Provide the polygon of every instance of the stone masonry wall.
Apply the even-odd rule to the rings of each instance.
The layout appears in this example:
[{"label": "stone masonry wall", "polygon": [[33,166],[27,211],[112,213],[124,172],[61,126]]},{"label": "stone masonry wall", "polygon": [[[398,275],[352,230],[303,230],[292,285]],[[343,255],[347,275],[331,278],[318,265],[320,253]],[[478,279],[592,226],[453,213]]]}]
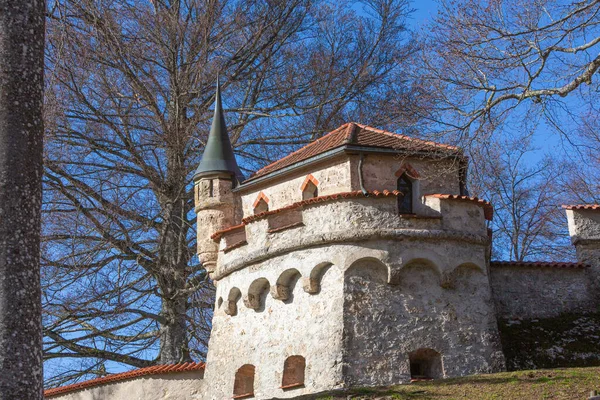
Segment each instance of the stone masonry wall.
[{"label": "stone masonry wall", "polygon": [[590,268],[565,268],[543,267],[513,266],[493,266],[491,270],[491,285],[498,315],[500,319],[529,319],[554,317],[564,313],[583,313],[597,310],[589,284],[590,278]]}]

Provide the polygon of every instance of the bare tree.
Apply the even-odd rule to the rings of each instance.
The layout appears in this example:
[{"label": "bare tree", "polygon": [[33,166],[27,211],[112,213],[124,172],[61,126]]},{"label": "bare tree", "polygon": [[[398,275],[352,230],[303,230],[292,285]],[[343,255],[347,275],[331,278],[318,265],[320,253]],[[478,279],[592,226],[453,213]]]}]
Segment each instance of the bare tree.
[{"label": "bare tree", "polygon": [[40,229],[42,174],[43,116],[42,112],[44,51],[45,2],[41,0],[26,0],[20,1],[0,0],[0,400],[20,399],[27,400],[42,399],[42,355],[40,277]]},{"label": "bare tree", "polygon": [[598,104],[597,96],[599,81],[596,77],[600,66],[600,0],[573,1],[551,0],[507,0],[491,1],[467,0],[452,2],[443,0],[437,17],[423,36],[418,61],[415,65],[415,77],[427,98],[432,111],[427,115],[436,133],[450,133],[455,141],[457,133],[465,141],[492,132],[515,111],[519,111],[519,118],[543,116],[547,124],[562,133],[566,140],[576,140],[572,132],[580,127],[582,117],[589,114]]},{"label": "bare tree", "polygon": [[105,373],[117,362],[136,367],[204,358],[209,334],[213,289],[194,255],[195,235],[191,175],[198,162],[207,136],[216,76],[220,72],[228,124],[241,166],[246,172],[350,119],[365,119],[367,109],[383,109],[393,74],[410,51],[403,24],[409,11],[406,0],[373,0],[354,2],[297,0],[273,1],[143,0],[127,1],[59,0],[51,11],[48,52],[47,131],[43,251],[45,357],[50,367],[50,386]]},{"label": "bare tree", "polygon": [[[574,256],[569,240],[565,215],[561,207],[565,199],[562,189],[562,183],[567,171],[560,161],[550,155],[536,156],[531,141],[532,135],[525,136],[496,138],[477,148],[472,164],[473,168],[470,187],[476,195],[489,199],[494,206],[494,218],[491,223],[493,234],[493,258],[519,261],[536,260],[547,261],[566,258]],[[535,157],[540,157],[536,163],[530,160]]]}]

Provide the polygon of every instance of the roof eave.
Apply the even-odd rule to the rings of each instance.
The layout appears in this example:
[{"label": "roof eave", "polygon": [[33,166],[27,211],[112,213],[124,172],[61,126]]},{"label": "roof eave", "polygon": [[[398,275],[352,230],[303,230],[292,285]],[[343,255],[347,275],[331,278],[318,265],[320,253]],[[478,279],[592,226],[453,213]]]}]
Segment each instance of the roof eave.
[{"label": "roof eave", "polygon": [[465,157],[459,149],[454,152],[447,151],[416,150],[396,149],[377,147],[373,147],[345,144],[335,148],[277,170],[271,172],[253,179],[252,176],[232,191],[241,191],[288,174],[297,170],[320,162],[339,155],[343,153],[348,154],[358,154],[362,153],[381,154],[390,154],[395,155],[404,154],[412,156],[429,158],[433,159],[448,158],[457,158],[462,159]]}]

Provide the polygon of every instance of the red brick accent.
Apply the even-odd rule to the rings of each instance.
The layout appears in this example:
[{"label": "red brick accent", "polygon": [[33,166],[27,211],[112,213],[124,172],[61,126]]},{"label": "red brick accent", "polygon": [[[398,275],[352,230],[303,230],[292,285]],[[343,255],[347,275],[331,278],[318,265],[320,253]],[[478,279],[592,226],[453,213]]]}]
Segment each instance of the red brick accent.
[{"label": "red brick accent", "polygon": [[318,187],[319,181],[310,174],[306,177],[306,178],[301,186],[301,191],[304,191],[306,188],[309,182],[311,182],[316,186]]},{"label": "red brick accent", "polygon": [[247,245],[247,241],[246,240],[242,240],[240,241],[235,243],[223,249],[223,252],[226,253],[234,249]]},{"label": "red brick accent", "polygon": [[493,267],[538,267],[561,268],[590,268],[591,266],[587,264],[578,262],[552,262],[530,261],[493,261],[489,264]]},{"label": "red brick accent", "polygon": [[419,179],[420,177],[419,173],[408,163],[404,163],[398,170],[395,174],[396,177],[401,177],[405,172],[412,179]]},{"label": "red brick accent", "polygon": [[471,197],[459,195],[443,194],[428,194],[423,197],[431,197],[449,200],[461,201],[466,202],[472,202],[477,204],[484,208],[484,216],[486,219],[491,221],[493,217],[493,208],[490,202],[484,200],[477,197]]},{"label": "red brick accent", "polygon": [[253,205],[254,208],[257,207],[257,206],[261,200],[264,200],[268,205],[269,201],[269,198],[261,191],[258,195]]},{"label": "red brick accent", "polygon": [[586,204],[584,205],[562,205],[562,208],[569,210],[600,210],[600,205],[598,204]]},{"label": "red brick accent", "polygon": [[346,145],[355,145],[365,147],[394,149],[400,151],[412,151],[437,153],[442,152],[449,155],[459,155],[461,150],[457,147],[419,139],[386,131],[361,124],[351,122],[341,126],[333,131],[280,159],[266,166],[258,171],[244,182],[248,182],[257,178],[325,152]]},{"label": "red brick accent", "polygon": [[291,224],[275,228],[270,229],[266,232],[271,233],[275,233],[286,230],[298,227],[304,226],[304,223],[302,222],[297,222]]},{"label": "red brick accent", "polygon": [[137,378],[142,376],[167,374],[194,371],[201,371],[205,369],[205,364],[201,362],[196,363],[192,362],[187,363],[163,365],[159,365],[143,368],[121,373],[115,374],[78,383],[50,389],[44,391],[44,397],[47,398],[94,387]]},{"label": "red brick accent", "polygon": [[220,239],[220,237],[229,233],[243,229],[244,229],[245,225],[246,224],[240,224],[221,230],[217,231],[211,235],[211,239],[216,240]]}]

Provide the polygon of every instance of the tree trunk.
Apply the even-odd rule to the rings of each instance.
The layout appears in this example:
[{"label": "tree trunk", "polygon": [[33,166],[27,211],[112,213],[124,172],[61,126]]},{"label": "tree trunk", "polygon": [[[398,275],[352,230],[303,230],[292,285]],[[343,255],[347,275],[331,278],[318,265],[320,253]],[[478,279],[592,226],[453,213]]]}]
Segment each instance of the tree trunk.
[{"label": "tree trunk", "polygon": [[0,400],[17,399],[21,400],[42,399],[42,344],[39,258],[40,250],[40,222],[43,126],[42,120],[45,4],[44,0],[0,0]]}]

